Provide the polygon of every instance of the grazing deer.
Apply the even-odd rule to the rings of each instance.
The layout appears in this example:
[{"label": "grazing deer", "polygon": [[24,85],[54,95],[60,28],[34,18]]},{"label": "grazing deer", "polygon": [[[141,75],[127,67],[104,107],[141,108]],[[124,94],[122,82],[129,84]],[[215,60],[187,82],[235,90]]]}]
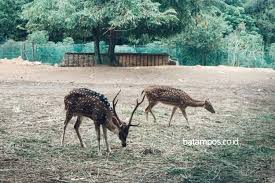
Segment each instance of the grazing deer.
[{"label": "grazing deer", "polygon": [[91,119],[94,121],[95,129],[97,134],[98,146],[98,154],[101,155],[100,146],[100,126],[102,126],[103,134],[107,148],[107,152],[111,151],[108,143],[107,134],[107,129],[118,135],[118,136],[121,141],[123,147],[126,147],[126,140],[131,126],[139,126],[131,124],[133,116],[135,112],[138,107],[144,100],[145,96],[143,98],[140,103],[137,98],[135,109],[133,110],[128,124],[120,120],[116,112],[115,108],[118,101],[116,99],[120,92],[117,93],[112,102],[113,108],[110,105],[110,104],[105,96],[101,94],[91,90],[85,88],[73,89],[69,94],[65,96],[64,100],[66,113],[66,118],[64,124],[64,128],[62,142],[62,146],[64,143],[65,133],[67,125],[74,115],[78,117],[74,126],[75,130],[81,145],[81,147],[84,147],[83,141],[79,132],[79,128],[82,121],[83,116]]},{"label": "grazing deer", "polygon": [[206,101],[201,101],[193,99],[186,93],[182,90],[166,86],[159,86],[155,85],[157,86],[150,86],[146,88],[142,91],[142,95],[144,92],[149,102],[149,106],[145,109],[146,117],[147,121],[148,119],[148,113],[149,111],[151,113],[156,123],[156,118],[152,111],[152,108],[160,102],[161,103],[174,106],[172,112],[169,122],[169,126],[170,126],[172,118],[177,109],[180,108],[181,111],[187,122],[188,128],[190,128],[186,112],[185,110],[188,106],[193,107],[203,107],[207,110],[212,113],[216,113],[212,105],[209,100],[209,99],[204,100]]}]

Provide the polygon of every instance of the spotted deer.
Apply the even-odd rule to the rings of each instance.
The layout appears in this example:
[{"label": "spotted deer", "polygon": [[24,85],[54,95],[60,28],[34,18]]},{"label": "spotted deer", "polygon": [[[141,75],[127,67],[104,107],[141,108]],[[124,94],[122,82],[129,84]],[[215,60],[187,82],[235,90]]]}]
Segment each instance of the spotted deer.
[{"label": "spotted deer", "polygon": [[156,123],[156,118],[151,109],[159,103],[161,103],[173,106],[173,108],[171,116],[169,122],[169,126],[171,125],[171,121],[174,114],[178,108],[180,109],[187,122],[188,128],[190,128],[190,127],[185,109],[190,106],[191,107],[203,107],[207,110],[212,113],[216,113],[208,98],[204,101],[196,100],[192,98],[185,92],[179,89],[174,88],[167,86],[160,86],[156,85],[154,86],[150,86],[146,88],[142,91],[142,95],[144,92],[149,102],[149,106],[145,109],[146,117],[147,121],[148,119],[148,113],[149,111],[151,113]]},{"label": "spotted deer", "polygon": [[80,125],[83,117],[91,118],[94,122],[97,137],[98,145],[98,154],[101,155],[100,142],[100,126],[102,126],[103,134],[107,148],[107,152],[111,152],[108,141],[107,136],[107,129],[118,135],[119,138],[123,147],[126,147],[126,140],[128,136],[129,130],[131,126],[138,126],[131,123],[135,112],[138,107],[144,100],[145,96],[143,98],[140,103],[137,98],[136,105],[134,109],[131,114],[128,124],[119,118],[116,112],[116,107],[118,100],[116,99],[120,92],[117,93],[112,102],[112,108],[110,104],[107,99],[104,95],[88,89],[86,88],[73,89],[69,94],[64,97],[65,108],[66,112],[66,118],[64,124],[64,128],[62,140],[62,145],[64,145],[65,134],[66,128],[69,122],[73,116],[77,116],[77,119],[74,128],[80,142],[81,147],[85,147],[81,137],[79,130]]}]

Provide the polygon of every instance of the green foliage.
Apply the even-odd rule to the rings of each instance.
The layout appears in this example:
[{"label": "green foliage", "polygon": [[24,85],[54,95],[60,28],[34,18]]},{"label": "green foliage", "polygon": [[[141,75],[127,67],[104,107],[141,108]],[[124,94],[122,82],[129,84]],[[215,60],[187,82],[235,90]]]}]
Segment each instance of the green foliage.
[{"label": "green foliage", "polygon": [[159,3],[155,3],[150,0],[113,0],[106,4],[106,10],[107,16],[109,20],[109,24],[111,28],[125,28],[123,29],[132,28],[136,28],[140,22],[146,22],[148,27],[152,26],[164,24],[167,24],[175,22],[178,20],[176,14],[176,13],[173,9],[169,9],[163,12],[159,11],[159,7],[160,5]]},{"label": "green foliage", "polygon": [[29,42],[35,43],[38,44],[43,44],[47,43],[49,39],[48,32],[46,31],[36,31],[28,35],[28,38],[27,38]]},{"label": "green foliage", "polygon": [[[167,45],[167,42],[171,46],[170,53],[178,58],[181,64],[192,64],[215,65],[225,63],[233,65],[254,66],[275,66],[274,55],[275,29],[274,25],[275,19],[275,0],[199,0],[195,1],[187,0],[86,0],[6,0],[0,2],[0,42],[4,42],[6,39],[23,40],[27,39],[32,42],[39,43],[45,43],[48,41],[64,43],[69,45],[73,43],[83,43],[94,40],[96,41],[95,48],[100,41],[104,41],[111,46],[103,48],[110,48],[109,52],[114,49],[116,44],[123,44],[144,45],[159,42],[155,45]],[[245,27],[245,31],[240,31],[241,26]],[[114,32],[113,37],[109,36]]]},{"label": "green foliage", "polygon": [[0,1],[0,42],[4,41],[7,39],[21,40],[25,38],[26,36],[26,32],[24,28],[24,26],[25,22],[21,19],[20,14],[21,16],[21,9],[22,5],[29,2],[31,0],[2,0],[4,1]]},{"label": "green foliage", "polygon": [[[174,23],[178,20],[175,12],[172,8],[165,11],[160,11],[159,8],[160,4],[153,2],[150,0],[119,0],[99,1],[95,0],[91,1],[85,0],[66,0],[62,1],[54,0],[34,0],[34,1],[24,6],[23,16],[28,22],[26,26],[30,32],[45,30],[49,32],[49,39],[55,41],[60,41],[65,37],[72,37],[76,36],[78,31],[84,33],[85,37],[93,35],[96,48],[97,61],[99,61],[98,56],[98,42],[105,36],[105,40],[109,40],[109,47],[110,59],[113,63],[115,56],[114,58],[113,54],[116,43],[116,32],[121,32],[121,30],[134,30],[141,26],[156,30],[160,26],[164,24],[170,24]],[[106,37],[108,31],[111,35],[110,38]],[[146,23],[146,27],[145,25],[140,23]]]},{"label": "green foliage", "polygon": [[57,41],[62,41],[65,31],[71,28],[75,25],[75,9],[79,7],[73,5],[77,5],[77,2],[73,0],[66,0],[62,1],[54,0],[34,0],[33,2],[26,4],[23,8],[22,16],[28,21],[26,27],[30,32],[39,31],[45,30],[49,32],[49,36],[50,40]]},{"label": "green foliage", "polygon": [[219,47],[221,43],[223,37],[225,33],[227,33],[229,29],[229,27],[225,21],[220,17],[205,16],[202,21],[197,24],[197,26],[192,26],[194,27],[190,28],[188,32],[184,32],[180,35],[182,35],[181,39],[182,43],[188,46],[192,47],[196,49],[203,50],[207,52],[215,49]]},{"label": "green foliage", "polygon": [[244,24],[240,24],[240,26],[236,30],[226,37],[226,43],[228,51],[229,56],[228,57],[229,64],[236,66],[242,65],[245,66],[250,66],[259,67],[260,65],[264,65],[264,50],[262,36],[256,32],[247,32]]},{"label": "green foliage", "polygon": [[136,28],[140,22],[146,21],[148,25],[156,25],[167,24],[177,21],[176,12],[171,9],[163,12],[159,12],[159,3],[154,3],[149,0],[134,0],[136,1],[124,0],[96,1],[66,0],[61,2],[56,0],[34,0],[34,1],[24,6],[23,13],[23,17],[28,20],[26,27],[29,31],[46,30],[50,33],[50,40],[56,40],[59,35],[63,38],[65,32],[67,35],[74,35],[78,31],[90,31],[91,33],[92,28],[99,28],[103,30],[118,28],[119,29]]},{"label": "green foliage", "polygon": [[67,37],[65,38],[64,38],[62,42],[65,44],[74,44],[74,41],[72,37]]},{"label": "green foliage", "polygon": [[275,43],[271,44],[269,52],[269,54],[275,61]]},{"label": "green foliage", "polygon": [[195,19],[198,14],[200,14],[201,1],[197,1],[183,0],[180,1],[176,0],[168,0],[170,1],[164,0],[155,0],[161,4],[160,8],[164,10],[170,9],[171,8],[175,10],[177,14],[177,16],[179,20],[177,24],[171,25],[167,27],[171,32],[179,32],[189,27],[189,25],[195,22]]},{"label": "green foliage", "polygon": [[21,55],[21,49],[22,45],[21,43],[23,42],[17,42],[11,39],[10,39],[8,40],[4,43],[5,44],[0,45],[0,58],[6,58],[10,59],[15,58]]},{"label": "green foliage", "polygon": [[196,60],[201,61],[196,64],[200,64],[204,65],[209,64],[207,60],[207,56],[214,52],[222,47],[224,35],[230,30],[230,26],[225,22],[221,16],[217,17],[214,17],[206,15],[202,15],[199,22],[197,22],[197,25],[194,25],[186,31],[184,31],[173,38],[168,40],[169,45],[176,45],[181,50],[179,51],[192,56],[195,53],[199,53],[198,57],[189,58],[185,58],[182,64],[187,64],[185,60],[192,60],[190,61]]},{"label": "green foliage", "polygon": [[256,26],[255,21],[251,16],[246,14],[244,8],[242,7],[228,6],[224,15],[225,20],[228,21],[231,26],[235,29],[240,25],[238,24],[245,23],[247,29],[251,31],[258,31],[258,29]]},{"label": "green foliage", "polygon": [[247,0],[244,6],[246,13],[251,15],[254,19],[256,23],[256,25],[259,30],[259,32],[263,37],[265,45],[265,49],[268,49],[270,46],[270,44],[275,42],[275,24],[274,26],[275,18],[275,1],[273,0]]}]

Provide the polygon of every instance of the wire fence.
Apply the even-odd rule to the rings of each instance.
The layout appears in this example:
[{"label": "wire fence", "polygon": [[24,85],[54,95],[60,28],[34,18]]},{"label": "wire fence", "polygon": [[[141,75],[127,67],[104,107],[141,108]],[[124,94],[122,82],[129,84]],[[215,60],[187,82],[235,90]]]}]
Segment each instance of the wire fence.
[{"label": "wire fence", "polygon": [[[192,48],[186,47],[177,47],[161,46],[153,45],[141,46],[117,45],[115,51],[117,53],[155,53],[153,54],[165,53],[169,54],[171,58],[177,60],[180,65],[208,65],[212,66],[219,65],[246,66],[244,67],[268,67],[275,68],[275,58],[274,54],[266,53],[254,53],[238,51],[233,52],[229,50],[217,50],[206,53]],[[0,45],[0,59],[6,58],[9,59],[16,58],[20,56],[25,60],[34,61],[39,61],[43,63],[52,64],[60,64],[63,62],[64,56],[66,52],[83,53],[94,53],[94,47],[93,43],[79,44],[47,43],[49,44],[35,44],[27,42],[22,42],[8,41],[5,43]],[[101,43],[100,48],[101,53],[107,53],[108,49],[108,45]]]}]

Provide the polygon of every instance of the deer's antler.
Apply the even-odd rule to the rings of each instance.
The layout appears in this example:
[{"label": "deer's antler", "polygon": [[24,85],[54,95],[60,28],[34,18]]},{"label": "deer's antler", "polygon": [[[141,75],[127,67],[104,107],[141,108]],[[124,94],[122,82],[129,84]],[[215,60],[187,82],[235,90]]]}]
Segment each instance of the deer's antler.
[{"label": "deer's antler", "polygon": [[116,99],[119,94],[120,94],[121,90],[119,90],[119,91],[114,98],[112,102],[113,107],[113,111],[115,116],[120,123],[121,123],[121,121],[118,116],[116,112],[116,109],[115,108],[118,102],[118,100]]},{"label": "deer's antler", "polygon": [[137,98],[136,103],[136,105],[133,111],[129,120],[128,127],[129,128],[131,126],[137,126],[140,124],[134,125],[131,124],[133,116],[136,110],[139,106],[144,100],[145,99],[145,95],[144,95],[140,103]]}]

